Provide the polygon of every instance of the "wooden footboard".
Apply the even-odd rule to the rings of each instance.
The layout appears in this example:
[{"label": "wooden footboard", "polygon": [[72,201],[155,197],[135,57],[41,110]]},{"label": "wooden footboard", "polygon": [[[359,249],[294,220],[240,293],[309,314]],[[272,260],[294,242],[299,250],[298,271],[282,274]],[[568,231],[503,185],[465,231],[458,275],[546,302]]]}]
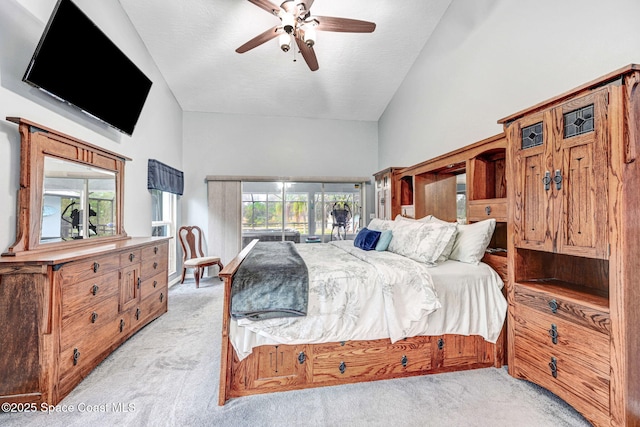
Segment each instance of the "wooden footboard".
[{"label": "wooden footboard", "polygon": [[486,342],[482,337],[457,335],[423,336],[408,338],[392,344],[389,339],[301,345],[266,345],[255,348],[251,355],[239,362],[229,339],[230,305],[230,293],[233,276],[238,267],[258,240],[254,240],[230,263],[219,274],[224,280],[225,292],[223,320],[219,405],[223,405],[230,398],[263,393],[386,379],[489,367],[501,367],[504,362],[505,334],[503,330],[496,344]]}]

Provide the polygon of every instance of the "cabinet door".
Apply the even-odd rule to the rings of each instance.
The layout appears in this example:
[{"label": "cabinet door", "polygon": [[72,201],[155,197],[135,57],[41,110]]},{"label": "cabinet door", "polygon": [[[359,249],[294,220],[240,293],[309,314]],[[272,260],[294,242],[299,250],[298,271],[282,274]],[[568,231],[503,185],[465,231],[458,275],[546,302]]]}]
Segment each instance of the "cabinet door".
[{"label": "cabinet door", "polygon": [[567,102],[553,110],[553,120],[559,126],[554,126],[554,170],[550,173],[559,183],[552,182],[552,191],[556,193],[554,210],[557,223],[556,249],[558,253],[604,259],[608,258],[607,217],[608,197],[607,188],[609,134],[608,111],[608,90],[605,88],[584,97]]},{"label": "cabinet door", "polygon": [[125,311],[135,305],[139,299],[139,286],[140,268],[139,264],[129,265],[121,269],[120,282],[120,293],[119,308],[120,312]]},{"label": "cabinet door", "polygon": [[509,184],[514,186],[515,190],[514,211],[514,239],[515,247],[549,251],[553,250],[553,237],[552,204],[549,197],[550,189],[550,177],[546,177],[545,173],[549,170],[548,162],[552,155],[548,142],[549,130],[547,126],[549,114],[540,113],[518,120],[511,124],[508,130],[508,135],[511,158],[514,163],[515,178],[514,182]]}]

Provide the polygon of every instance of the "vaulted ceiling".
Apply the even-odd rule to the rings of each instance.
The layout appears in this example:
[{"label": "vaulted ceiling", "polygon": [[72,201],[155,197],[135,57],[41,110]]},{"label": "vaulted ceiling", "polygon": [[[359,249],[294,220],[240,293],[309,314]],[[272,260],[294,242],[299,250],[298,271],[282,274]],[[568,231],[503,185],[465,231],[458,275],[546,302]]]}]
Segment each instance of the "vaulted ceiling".
[{"label": "vaulted ceiling", "polygon": [[277,38],[240,55],[234,50],[254,37],[279,23],[279,19],[246,0],[119,0],[184,111],[351,120],[377,121],[450,4],[452,0],[316,0],[311,7],[312,15],[341,17],[376,22],[374,33],[319,32],[314,48],[319,64],[319,71],[311,72],[296,48],[285,53],[280,50]]}]

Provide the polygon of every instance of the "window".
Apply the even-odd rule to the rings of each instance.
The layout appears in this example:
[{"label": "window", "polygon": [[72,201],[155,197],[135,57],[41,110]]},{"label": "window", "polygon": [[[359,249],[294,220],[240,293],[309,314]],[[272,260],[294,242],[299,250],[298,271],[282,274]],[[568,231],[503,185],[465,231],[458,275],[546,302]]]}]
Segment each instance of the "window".
[{"label": "window", "polygon": [[176,274],[176,217],[177,195],[172,193],[162,191],[154,189],[150,191],[152,198],[152,236],[170,236],[174,238],[169,239],[168,255],[169,275]]},{"label": "window", "polygon": [[[325,241],[340,238],[353,239],[359,228],[363,185],[351,183],[330,183],[266,181],[262,182],[242,182],[242,246],[244,247],[254,239],[267,240],[288,240],[297,243],[320,240]],[[337,203],[347,207],[350,213],[347,223],[339,229],[334,226],[332,212]]]}]

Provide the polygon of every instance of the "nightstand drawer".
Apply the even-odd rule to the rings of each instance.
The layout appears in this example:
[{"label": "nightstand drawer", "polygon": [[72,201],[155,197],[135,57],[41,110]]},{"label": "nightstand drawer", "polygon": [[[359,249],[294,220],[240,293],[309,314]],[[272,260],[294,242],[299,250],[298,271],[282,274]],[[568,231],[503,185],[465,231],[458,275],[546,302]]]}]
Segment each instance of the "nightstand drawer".
[{"label": "nightstand drawer", "polygon": [[601,375],[608,376],[610,369],[609,347],[610,339],[608,335],[562,319],[549,314],[541,313],[521,304],[516,304],[514,310],[515,314],[514,335],[516,340],[521,338],[534,343],[547,354],[564,355],[579,364],[589,367],[590,371],[597,372]]},{"label": "nightstand drawer", "polygon": [[609,313],[600,308],[590,306],[578,303],[569,299],[551,292],[547,292],[541,289],[537,289],[535,285],[524,285],[517,282],[514,286],[516,304],[521,304],[539,312],[551,315],[555,318],[563,319],[576,324],[586,327],[595,331],[610,335],[611,331],[611,322]]},{"label": "nightstand drawer", "polygon": [[467,202],[468,210],[468,221],[479,221],[492,218],[496,219],[496,221],[505,222],[507,221],[507,207],[506,198],[499,198],[496,199],[472,200]]}]

